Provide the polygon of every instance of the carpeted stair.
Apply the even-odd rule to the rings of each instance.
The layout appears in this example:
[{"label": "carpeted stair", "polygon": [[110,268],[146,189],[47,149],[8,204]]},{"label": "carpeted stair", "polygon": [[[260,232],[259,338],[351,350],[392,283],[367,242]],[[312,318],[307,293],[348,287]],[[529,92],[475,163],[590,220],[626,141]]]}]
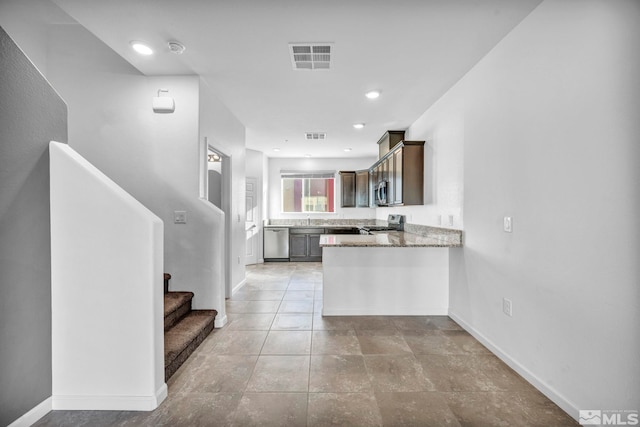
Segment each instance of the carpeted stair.
[{"label": "carpeted stair", "polygon": [[217,310],[192,310],[192,301],[194,294],[190,292],[168,292],[168,283],[171,276],[165,273],[164,318],[164,327],[165,381],[169,379],[209,334],[214,329],[214,321],[217,314]]}]

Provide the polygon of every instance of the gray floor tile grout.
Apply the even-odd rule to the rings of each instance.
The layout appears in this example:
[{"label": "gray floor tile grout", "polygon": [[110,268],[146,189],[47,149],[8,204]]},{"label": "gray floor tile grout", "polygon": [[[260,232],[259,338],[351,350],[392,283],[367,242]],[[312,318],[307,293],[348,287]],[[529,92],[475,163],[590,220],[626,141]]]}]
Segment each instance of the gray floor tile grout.
[{"label": "gray floor tile grout", "polygon": [[[402,419],[415,426],[419,418],[422,425],[490,425],[495,424],[516,425],[528,421],[540,423],[538,418],[525,418],[547,416],[545,425],[577,425],[531,386],[509,371],[510,378],[504,379],[502,362],[491,353],[476,345],[475,339],[443,317],[424,319],[422,315],[382,319],[371,316],[365,319],[344,316],[322,320],[321,310],[316,311],[316,284],[312,290],[291,289],[292,284],[304,282],[304,277],[315,277],[314,271],[321,271],[321,264],[311,266],[297,263],[293,265],[265,265],[246,268],[253,287],[241,297],[260,298],[274,294],[259,294],[266,289],[259,289],[262,274],[275,283],[287,277],[286,288],[277,290],[279,299],[230,299],[229,302],[246,301],[237,306],[260,307],[250,301],[278,301],[275,313],[235,313],[236,321],[244,316],[268,314],[272,317],[267,327],[260,324],[261,316],[247,321],[241,329],[230,329],[233,319],[218,332],[210,336],[197,354],[205,357],[217,356],[215,340],[227,337],[234,346],[228,348],[235,353],[223,356],[253,356],[255,360],[252,365],[248,362],[242,375],[230,377],[237,385],[238,391],[204,392],[210,385],[197,377],[204,372],[186,364],[178,374],[193,391],[173,393],[158,409],[147,416],[123,413],[123,423],[130,425],[190,421],[194,412],[209,418],[212,402],[225,402],[229,405],[215,406],[224,413],[227,421],[220,420],[220,424],[240,425],[245,417],[258,414],[261,423],[282,422],[288,408],[285,402],[296,402],[296,425],[316,425],[329,419],[323,411],[349,417],[358,412],[358,404],[363,404],[374,412],[374,424],[404,426]],[[258,371],[258,364],[263,357],[277,358],[296,357],[298,362],[307,361],[306,391],[260,391],[260,382],[251,382]],[[281,354],[263,354],[272,332],[309,332],[309,354],[295,354],[285,351]],[[345,371],[316,371],[316,381],[324,381],[326,374],[339,382],[324,384],[317,382],[312,392],[313,360],[332,363],[332,357],[351,361],[356,382],[350,384],[339,378]],[[487,374],[488,381],[495,381],[496,390],[489,391],[471,388],[485,384],[469,383],[469,390],[449,391],[457,384],[467,388],[465,381],[481,378],[473,374],[467,379],[465,372],[474,372],[468,366],[497,366],[496,373]],[[295,313],[281,312],[285,301],[305,301],[286,299],[288,291],[313,292],[311,313]],[[71,415],[65,424],[62,412],[53,413],[50,425],[106,425],[103,420],[110,416],[98,411],[87,411],[86,420],[79,422],[76,414]],[[398,378],[388,375],[386,362],[423,376],[423,381],[414,378],[412,384],[418,391],[397,391],[391,386],[403,383]],[[279,315],[312,316],[310,329],[274,329]],[[442,379],[427,370],[449,365],[451,359],[456,363],[468,364],[460,375],[456,364],[450,374],[456,383],[452,383],[445,369]],[[286,349],[299,350],[302,342],[274,341],[276,346],[286,342]],[[209,373],[213,385],[234,374],[225,371],[222,376]],[[314,354],[314,346],[321,337],[327,337],[320,350],[326,352]],[[280,411],[270,412],[260,402],[283,406]],[[269,372],[260,367],[260,375],[270,388]],[[339,389],[363,390],[363,380],[370,385],[368,391],[329,391]],[[363,340],[370,342],[367,350],[383,352],[365,353],[362,347]],[[355,337],[355,343],[350,339],[333,341],[332,337]],[[256,355],[253,351],[262,333],[263,338]],[[232,337],[237,332],[257,332],[261,334],[249,334]],[[298,370],[297,380],[299,385],[305,375]],[[539,404],[552,409],[541,414]],[[251,348],[236,346],[245,340]],[[356,344],[360,353],[350,354]],[[199,379],[201,388],[191,382]],[[257,391],[249,391],[250,383]],[[342,407],[350,413],[340,413]],[[252,354],[242,353],[247,348]],[[483,408],[475,413],[472,408]],[[212,364],[222,360],[214,358]]]}]

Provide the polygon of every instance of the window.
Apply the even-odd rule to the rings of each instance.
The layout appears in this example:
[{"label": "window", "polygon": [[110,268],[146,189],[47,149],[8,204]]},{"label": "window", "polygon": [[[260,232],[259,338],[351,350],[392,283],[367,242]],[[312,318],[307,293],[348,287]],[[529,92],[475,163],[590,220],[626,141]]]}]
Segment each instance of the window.
[{"label": "window", "polygon": [[282,211],[287,213],[300,212],[322,212],[327,213],[335,212],[335,172],[281,172],[281,189]]}]

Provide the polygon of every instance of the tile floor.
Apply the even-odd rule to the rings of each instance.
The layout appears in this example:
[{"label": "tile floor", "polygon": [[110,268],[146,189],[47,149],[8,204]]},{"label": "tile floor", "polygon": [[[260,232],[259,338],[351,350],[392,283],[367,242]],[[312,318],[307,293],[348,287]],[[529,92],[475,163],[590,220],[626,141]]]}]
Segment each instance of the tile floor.
[{"label": "tile floor", "polygon": [[246,284],[227,304],[229,323],[223,328],[215,330],[168,382],[169,396],[158,409],[150,413],[105,411],[54,411],[40,421],[39,426],[399,426],[577,426],[576,422],[509,368],[448,317],[321,317],[322,272],[320,263],[270,263],[248,267]]}]

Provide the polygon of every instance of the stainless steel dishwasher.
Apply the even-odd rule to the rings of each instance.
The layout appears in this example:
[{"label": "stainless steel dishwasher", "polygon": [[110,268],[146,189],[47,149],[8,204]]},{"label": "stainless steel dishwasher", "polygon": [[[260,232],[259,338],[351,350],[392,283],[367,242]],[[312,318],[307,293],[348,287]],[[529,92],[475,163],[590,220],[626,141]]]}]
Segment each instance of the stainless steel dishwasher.
[{"label": "stainless steel dishwasher", "polygon": [[289,229],[286,227],[264,227],[264,261],[289,261]]}]

